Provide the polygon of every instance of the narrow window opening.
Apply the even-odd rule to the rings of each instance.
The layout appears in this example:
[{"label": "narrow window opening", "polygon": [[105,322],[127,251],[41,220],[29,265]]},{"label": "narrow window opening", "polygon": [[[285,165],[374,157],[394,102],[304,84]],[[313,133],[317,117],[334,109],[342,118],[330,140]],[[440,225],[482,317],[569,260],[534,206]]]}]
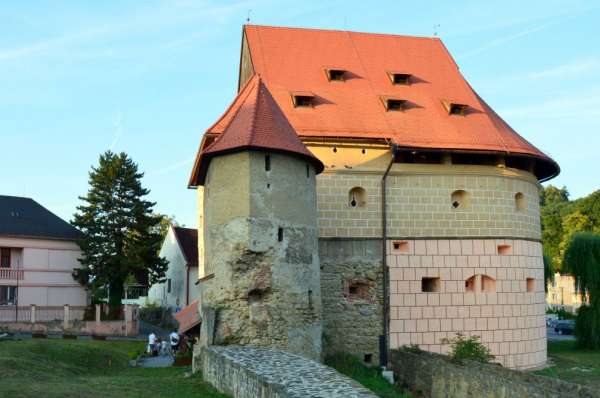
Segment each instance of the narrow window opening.
[{"label": "narrow window opening", "polygon": [[266,171],[270,171],[271,169],[271,159],[270,155],[265,155],[265,169]]},{"label": "narrow window opening", "polygon": [[361,151],[362,154],[366,154],[366,149],[363,148]]},{"label": "narrow window opening", "polygon": [[308,290],[308,305],[309,309],[313,309],[313,301],[312,297],[313,293],[312,290]]},{"label": "narrow window opening", "polygon": [[475,290],[475,282],[476,276],[472,276],[465,281],[465,291],[468,292],[474,292]]},{"label": "narrow window opening", "polygon": [[271,185],[270,183],[267,183],[267,188],[270,189]]},{"label": "narrow window opening", "polygon": [[469,106],[465,104],[455,103],[447,101],[442,101],[442,103],[449,115],[457,115],[464,116]]},{"label": "narrow window opening", "polygon": [[408,252],[409,250],[409,245],[408,241],[393,241],[392,244],[393,250],[397,252]]},{"label": "narrow window opening", "polygon": [[309,178],[310,178],[310,169],[309,164],[306,164],[306,177]]},{"label": "narrow window opening", "polygon": [[326,72],[329,81],[345,81],[345,70],[337,69],[327,69]]},{"label": "narrow window opening", "polygon": [[249,292],[247,296],[248,298],[248,304],[250,305],[257,304],[261,303],[264,299],[267,292],[264,290],[258,289],[254,289]]},{"label": "narrow window opening", "polygon": [[337,147],[333,147],[333,152],[336,153],[337,153]]},{"label": "narrow window opening", "polygon": [[439,278],[435,277],[426,277],[422,278],[422,292],[439,292]]},{"label": "narrow window opening", "polygon": [[373,360],[373,355],[371,354],[364,354],[364,358],[363,359],[364,363],[371,364]]},{"label": "narrow window opening", "polygon": [[354,295],[358,294],[359,290],[358,286],[354,285],[351,285],[349,288],[349,294]]},{"label": "narrow window opening", "polygon": [[11,265],[11,252],[10,248],[1,248],[0,251],[0,267],[5,268],[9,268]]},{"label": "narrow window opening", "polygon": [[509,255],[512,253],[512,249],[510,245],[498,245],[497,247],[498,255]]},{"label": "narrow window opening", "polygon": [[526,200],[526,199],[523,193],[519,192],[515,194],[515,207],[516,211],[521,212],[525,212],[527,207]]},{"label": "narrow window opening", "polygon": [[169,279],[171,278],[167,279],[167,293],[171,293],[171,279]]},{"label": "narrow window opening", "polygon": [[406,73],[388,72],[388,76],[393,85],[406,85],[410,84],[410,81],[411,75]]},{"label": "narrow window opening", "polygon": [[406,107],[407,101],[403,99],[399,99],[382,97],[382,100],[385,107],[387,111],[404,111]]},{"label": "narrow window opening", "polygon": [[461,208],[468,208],[470,204],[470,194],[467,192],[463,190],[457,190],[452,193],[451,198],[451,203],[452,207],[456,209]]},{"label": "narrow window opening", "polygon": [[292,94],[292,96],[294,107],[313,107],[314,103],[314,95],[310,93],[295,93],[297,94]]},{"label": "narrow window opening", "polygon": [[533,278],[526,278],[526,284],[527,292],[535,292],[535,279]]},{"label": "narrow window opening", "polygon": [[278,229],[278,241],[281,242],[283,241],[283,229],[284,228],[280,227]]},{"label": "narrow window opening", "polygon": [[349,192],[349,204],[351,208],[364,207],[366,204],[366,193],[364,189],[360,187],[353,187]]}]

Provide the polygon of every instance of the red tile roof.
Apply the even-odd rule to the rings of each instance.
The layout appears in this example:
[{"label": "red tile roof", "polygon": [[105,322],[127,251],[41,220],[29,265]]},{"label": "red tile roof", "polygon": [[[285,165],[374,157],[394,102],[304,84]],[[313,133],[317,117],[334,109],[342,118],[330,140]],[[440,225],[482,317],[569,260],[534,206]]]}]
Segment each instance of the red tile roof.
[{"label": "red tile roof", "polygon": [[179,325],[178,330],[179,333],[184,333],[201,322],[201,319],[199,311],[199,303],[197,299],[189,305],[185,307],[178,312],[174,314],[174,318],[178,321]]},{"label": "red tile roof", "polygon": [[[354,32],[245,25],[244,29],[255,73],[259,74],[290,123],[301,137],[377,138],[390,139],[401,147],[467,151],[487,151],[532,156],[542,163],[547,178],[558,172],[558,164],[519,135],[490,108],[468,84],[440,39]],[[311,92],[315,94],[315,106],[311,108],[295,108],[290,97],[290,92]],[[408,109],[402,112],[386,111],[381,101],[381,95],[408,101]],[[468,105],[465,116],[449,115],[442,101]],[[333,67],[346,71],[344,82],[328,80],[324,69]],[[409,85],[393,85],[387,72],[411,74]],[[209,132],[219,133],[222,129],[219,121]]]},{"label": "red tile roof", "polygon": [[312,163],[319,174],[323,169],[323,164],[306,148],[258,75],[254,75],[240,91],[233,102],[224,114],[206,133],[220,133],[216,140],[201,150],[198,156],[190,182],[190,186],[203,185],[210,160],[216,156],[246,150],[255,150],[286,153],[300,157]]},{"label": "red tile roof", "polygon": [[186,261],[188,266],[198,265],[198,230],[196,229],[186,228],[173,226],[173,231],[181,249],[183,255]]}]

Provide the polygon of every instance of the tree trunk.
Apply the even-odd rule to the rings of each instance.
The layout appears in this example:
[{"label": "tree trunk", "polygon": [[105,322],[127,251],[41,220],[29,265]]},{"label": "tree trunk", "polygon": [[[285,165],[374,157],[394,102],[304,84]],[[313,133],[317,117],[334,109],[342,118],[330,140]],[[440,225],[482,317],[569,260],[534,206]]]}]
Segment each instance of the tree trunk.
[{"label": "tree trunk", "polygon": [[109,315],[110,319],[118,319],[120,313],[121,305],[121,301],[123,297],[124,291],[123,285],[124,281],[121,279],[116,279],[110,284],[109,299]]}]

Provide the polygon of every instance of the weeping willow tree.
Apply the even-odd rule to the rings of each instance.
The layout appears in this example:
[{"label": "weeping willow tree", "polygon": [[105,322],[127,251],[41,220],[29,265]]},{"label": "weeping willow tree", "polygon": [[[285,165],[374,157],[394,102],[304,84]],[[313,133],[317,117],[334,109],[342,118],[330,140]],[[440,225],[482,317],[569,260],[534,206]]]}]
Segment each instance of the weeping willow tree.
[{"label": "weeping willow tree", "polygon": [[575,333],[579,347],[583,348],[600,349],[600,235],[589,233],[577,233],[571,239],[564,253],[563,266],[566,272],[574,277],[577,291],[583,298],[587,298],[587,304],[582,305],[578,312],[575,328]]}]

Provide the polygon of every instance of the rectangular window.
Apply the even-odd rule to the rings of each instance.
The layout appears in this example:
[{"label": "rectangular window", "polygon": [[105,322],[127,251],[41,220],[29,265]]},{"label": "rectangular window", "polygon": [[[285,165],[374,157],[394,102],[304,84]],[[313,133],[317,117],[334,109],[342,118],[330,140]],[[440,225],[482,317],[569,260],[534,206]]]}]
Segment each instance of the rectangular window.
[{"label": "rectangular window", "polygon": [[171,293],[171,279],[167,279],[167,293]]},{"label": "rectangular window", "polygon": [[10,248],[1,248],[0,251],[0,267],[7,268],[11,267],[10,266],[11,258],[11,253]]},{"label": "rectangular window", "polygon": [[422,292],[439,292],[440,288],[440,279],[435,277],[425,277],[423,278],[422,279]]},{"label": "rectangular window", "polygon": [[14,286],[0,286],[0,305],[15,305],[16,301],[17,293],[17,288]]},{"label": "rectangular window", "polygon": [[270,155],[265,155],[265,169],[266,171],[270,171],[271,169],[271,160]]}]

